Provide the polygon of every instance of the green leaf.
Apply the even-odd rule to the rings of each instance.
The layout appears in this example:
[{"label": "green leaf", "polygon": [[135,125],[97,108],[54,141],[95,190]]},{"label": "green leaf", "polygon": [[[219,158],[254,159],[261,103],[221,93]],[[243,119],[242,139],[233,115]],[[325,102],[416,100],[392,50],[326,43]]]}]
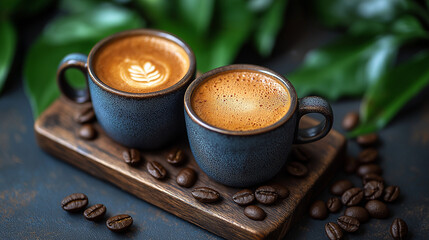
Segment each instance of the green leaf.
[{"label": "green leaf", "polygon": [[351,137],[376,131],[386,126],[391,119],[397,114],[406,103],[422,89],[429,84],[429,70],[428,66],[429,60],[429,52],[423,52],[412,59],[396,67],[381,77],[365,94],[361,107],[361,114],[362,122],[350,135]]},{"label": "green leaf", "polygon": [[7,16],[14,12],[19,4],[20,4],[21,0],[3,0],[1,1],[0,2],[0,18],[3,17]]},{"label": "green leaf", "polygon": [[197,0],[182,0],[178,2],[178,11],[181,22],[188,28],[191,28],[196,34],[200,36],[204,35],[208,32],[211,19],[213,14],[214,6],[214,0],[203,0],[205,1]]},{"label": "green leaf", "polygon": [[8,76],[8,74],[13,61],[13,57],[15,50],[16,36],[15,31],[12,25],[9,21],[5,20],[0,20],[0,45],[2,49],[0,52],[0,93]]}]

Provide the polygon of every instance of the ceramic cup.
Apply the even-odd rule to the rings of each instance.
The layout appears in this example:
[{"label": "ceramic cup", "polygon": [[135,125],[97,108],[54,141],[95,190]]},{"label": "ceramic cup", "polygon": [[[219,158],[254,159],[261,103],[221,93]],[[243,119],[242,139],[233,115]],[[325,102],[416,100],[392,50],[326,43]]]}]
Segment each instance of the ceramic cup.
[{"label": "ceramic cup", "polygon": [[[142,29],[138,29],[119,33],[106,38],[97,43],[92,49],[88,56],[81,54],[69,54],[62,60],[58,68],[57,75],[57,81],[59,88],[63,95],[72,101],[78,103],[83,103],[91,100],[95,114],[99,123],[106,133],[115,141],[125,146],[133,148],[150,149],[160,148],[176,138],[182,133],[185,133],[185,126],[183,112],[183,98],[185,91],[191,80],[195,78],[196,68],[195,56],[189,46],[179,38],[166,32],[156,30]],[[141,34],[161,37],[174,42],[184,49],[188,56],[190,61],[190,66],[184,77],[175,84],[163,90],[147,93],[131,93],[118,90],[107,85],[100,80],[95,73],[93,64],[94,60],[94,56],[101,47],[118,38]],[[76,89],[69,85],[65,77],[65,71],[70,68],[75,68],[80,70],[85,74],[87,81],[87,85],[85,89]]]},{"label": "ceramic cup", "polygon": [[[200,168],[211,178],[220,183],[235,187],[248,187],[268,180],[274,177],[284,165],[293,144],[309,143],[324,137],[331,129],[333,121],[333,114],[329,103],[322,98],[314,96],[298,99],[295,89],[289,81],[281,75],[269,69],[253,65],[230,65],[215,69],[204,74],[191,83],[186,91],[184,100],[185,106],[185,117],[187,132],[191,150]],[[289,110],[280,120],[269,126],[258,129],[246,131],[234,131],[222,129],[209,124],[201,119],[192,108],[191,99],[195,89],[207,79],[220,73],[235,70],[248,70],[261,72],[269,75],[279,80],[288,89],[291,99],[291,105]],[[305,129],[299,128],[299,121],[302,116],[310,113],[318,113],[323,115],[324,119],[319,125]]]}]

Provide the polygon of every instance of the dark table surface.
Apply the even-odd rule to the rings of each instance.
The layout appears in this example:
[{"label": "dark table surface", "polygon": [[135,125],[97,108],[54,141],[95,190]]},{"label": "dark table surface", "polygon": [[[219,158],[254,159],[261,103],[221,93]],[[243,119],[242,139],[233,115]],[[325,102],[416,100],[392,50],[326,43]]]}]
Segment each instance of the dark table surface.
[{"label": "dark table surface", "polygon": [[[43,152],[36,143],[33,130],[34,119],[27,99],[24,93],[22,81],[22,65],[26,51],[42,28],[43,24],[50,16],[46,16],[34,23],[27,23],[19,27],[19,50],[5,88],[0,96],[0,239],[101,239],[118,238],[153,239],[220,239],[217,236],[145,202],[122,190],[73,167]],[[389,126],[380,132],[382,143],[379,148],[382,157],[380,163],[383,169],[383,174],[388,184],[397,185],[401,188],[400,200],[388,205],[392,216],[385,220],[372,220],[362,226],[358,233],[346,235],[348,239],[390,239],[388,232],[389,226],[395,217],[400,217],[408,223],[411,239],[429,239],[429,119],[429,89],[425,89],[422,94],[411,101]],[[263,65],[281,73],[286,74],[297,66],[307,51],[332,39],[337,34],[324,31],[311,24],[307,24],[297,30],[293,36],[284,31],[280,34],[274,56],[268,59],[260,59],[245,48],[236,62]],[[131,230],[122,235],[111,233],[104,224],[86,221],[81,214],[69,214],[61,209],[60,204],[62,198],[74,192],[85,192],[90,200],[90,204],[101,203],[107,205],[109,215],[124,213],[130,214],[134,219],[134,224]],[[286,239],[325,239],[324,224],[329,221],[335,221],[340,214],[331,214],[327,220],[313,220],[307,215],[302,216],[301,221],[291,227],[290,232],[286,235]],[[359,109],[359,100],[342,100],[332,103],[335,116],[334,128],[341,131],[340,124],[342,117],[349,111]],[[360,150],[354,142],[349,142],[349,154],[356,156]],[[327,200],[330,196],[325,189],[318,199]],[[348,176],[356,185],[360,184],[359,178]],[[340,179],[346,176],[340,172],[333,179]]]}]

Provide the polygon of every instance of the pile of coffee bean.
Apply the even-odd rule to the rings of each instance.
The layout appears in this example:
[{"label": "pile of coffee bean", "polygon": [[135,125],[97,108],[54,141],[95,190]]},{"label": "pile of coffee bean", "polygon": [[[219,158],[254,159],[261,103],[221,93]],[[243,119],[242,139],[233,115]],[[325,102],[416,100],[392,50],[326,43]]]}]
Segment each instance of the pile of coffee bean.
[{"label": "pile of coffee bean", "polygon": [[[82,212],[88,204],[88,198],[85,194],[81,193],[74,193],[64,198],[61,202],[61,207],[66,211],[73,213]],[[132,225],[133,221],[132,217],[127,214],[121,214],[109,218],[106,222],[106,225],[108,229],[114,232],[122,232],[128,229]],[[90,221],[101,221],[104,217],[106,213],[106,207],[102,204],[96,204],[84,210],[83,214],[86,219]]]},{"label": "pile of coffee bean", "polygon": [[75,122],[81,125],[77,132],[77,135],[81,138],[87,140],[92,140],[96,138],[97,134],[97,132],[94,127],[92,123],[96,118],[95,115],[92,105],[88,104],[82,110],[78,112],[74,118]]},{"label": "pile of coffee bean", "polygon": [[[363,135],[356,138],[356,142],[360,145],[362,149],[357,158],[349,156],[345,159],[344,166],[344,171],[350,175],[355,174],[362,179],[362,186],[355,186],[350,180],[346,179],[339,180],[333,183],[330,188],[330,193],[338,197],[332,197],[327,200],[326,204],[320,200],[315,201],[310,207],[309,214],[313,219],[327,219],[329,212],[334,213],[339,212],[344,205],[346,208],[342,216],[338,218],[336,223],[332,222],[325,223],[325,232],[329,239],[333,240],[342,239],[345,232],[356,232],[365,223],[369,221],[370,217],[380,219],[385,219],[390,216],[390,212],[386,203],[390,203],[395,201],[399,197],[400,191],[399,187],[394,185],[386,186],[386,182],[382,176],[382,168],[376,163],[379,159],[379,153],[376,147],[379,142],[379,138],[377,134],[373,133],[371,134]],[[390,234],[395,239],[403,239],[407,236],[408,228],[404,220],[397,218],[393,222],[390,228]],[[359,115],[355,111],[346,115],[342,123],[343,128],[348,131],[353,129],[359,124]]]}]

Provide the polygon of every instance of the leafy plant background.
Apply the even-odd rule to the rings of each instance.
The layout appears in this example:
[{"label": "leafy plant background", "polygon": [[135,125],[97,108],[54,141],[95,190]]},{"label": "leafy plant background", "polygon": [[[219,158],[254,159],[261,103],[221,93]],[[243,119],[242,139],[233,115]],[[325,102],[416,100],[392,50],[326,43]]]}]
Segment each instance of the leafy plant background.
[{"label": "leafy plant background", "polygon": [[[243,45],[251,43],[262,57],[270,56],[278,33],[283,26],[288,0],[134,0],[118,0],[114,1],[92,0],[35,0],[31,1],[17,0],[5,0],[0,2],[0,79],[0,92],[5,82],[13,59],[17,37],[14,27],[14,20],[22,18],[32,19],[46,7],[57,7],[58,15],[48,23],[29,51],[23,68],[26,92],[36,117],[60,95],[55,81],[56,69],[61,59],[67,54],[73,52],[89,53],[93,45],[104,37],[123,30],[145,27],[161,29],[177,35],[187,42],[196,54],[198,71],[204,72],[220,66],[232,63]],[[283,73],[292,81],[300,96],[315,94],[323,96],[331,100],[336,100],[346,97],[363,97],[361,108],[361,122],[358,128],[353,131],[350,136],[376,131],[384,127],[412,97],[429,84],[429,51],[428,46],[429,10],[429,1],[395,0],[332,0],[320,1],[312,0],[311,5],[311,12],[327,28],[340,32],[341,36],[324,46],[309,52],[300,67],[291,73]],[[80,72],[70,70],[66,73],[74,86],[84,85],[84,78]],[[417,46],[418,50],[406,57],[397,58],[400,52],[410,45]],[[294,33],[284,29],[289,35]]]}]

